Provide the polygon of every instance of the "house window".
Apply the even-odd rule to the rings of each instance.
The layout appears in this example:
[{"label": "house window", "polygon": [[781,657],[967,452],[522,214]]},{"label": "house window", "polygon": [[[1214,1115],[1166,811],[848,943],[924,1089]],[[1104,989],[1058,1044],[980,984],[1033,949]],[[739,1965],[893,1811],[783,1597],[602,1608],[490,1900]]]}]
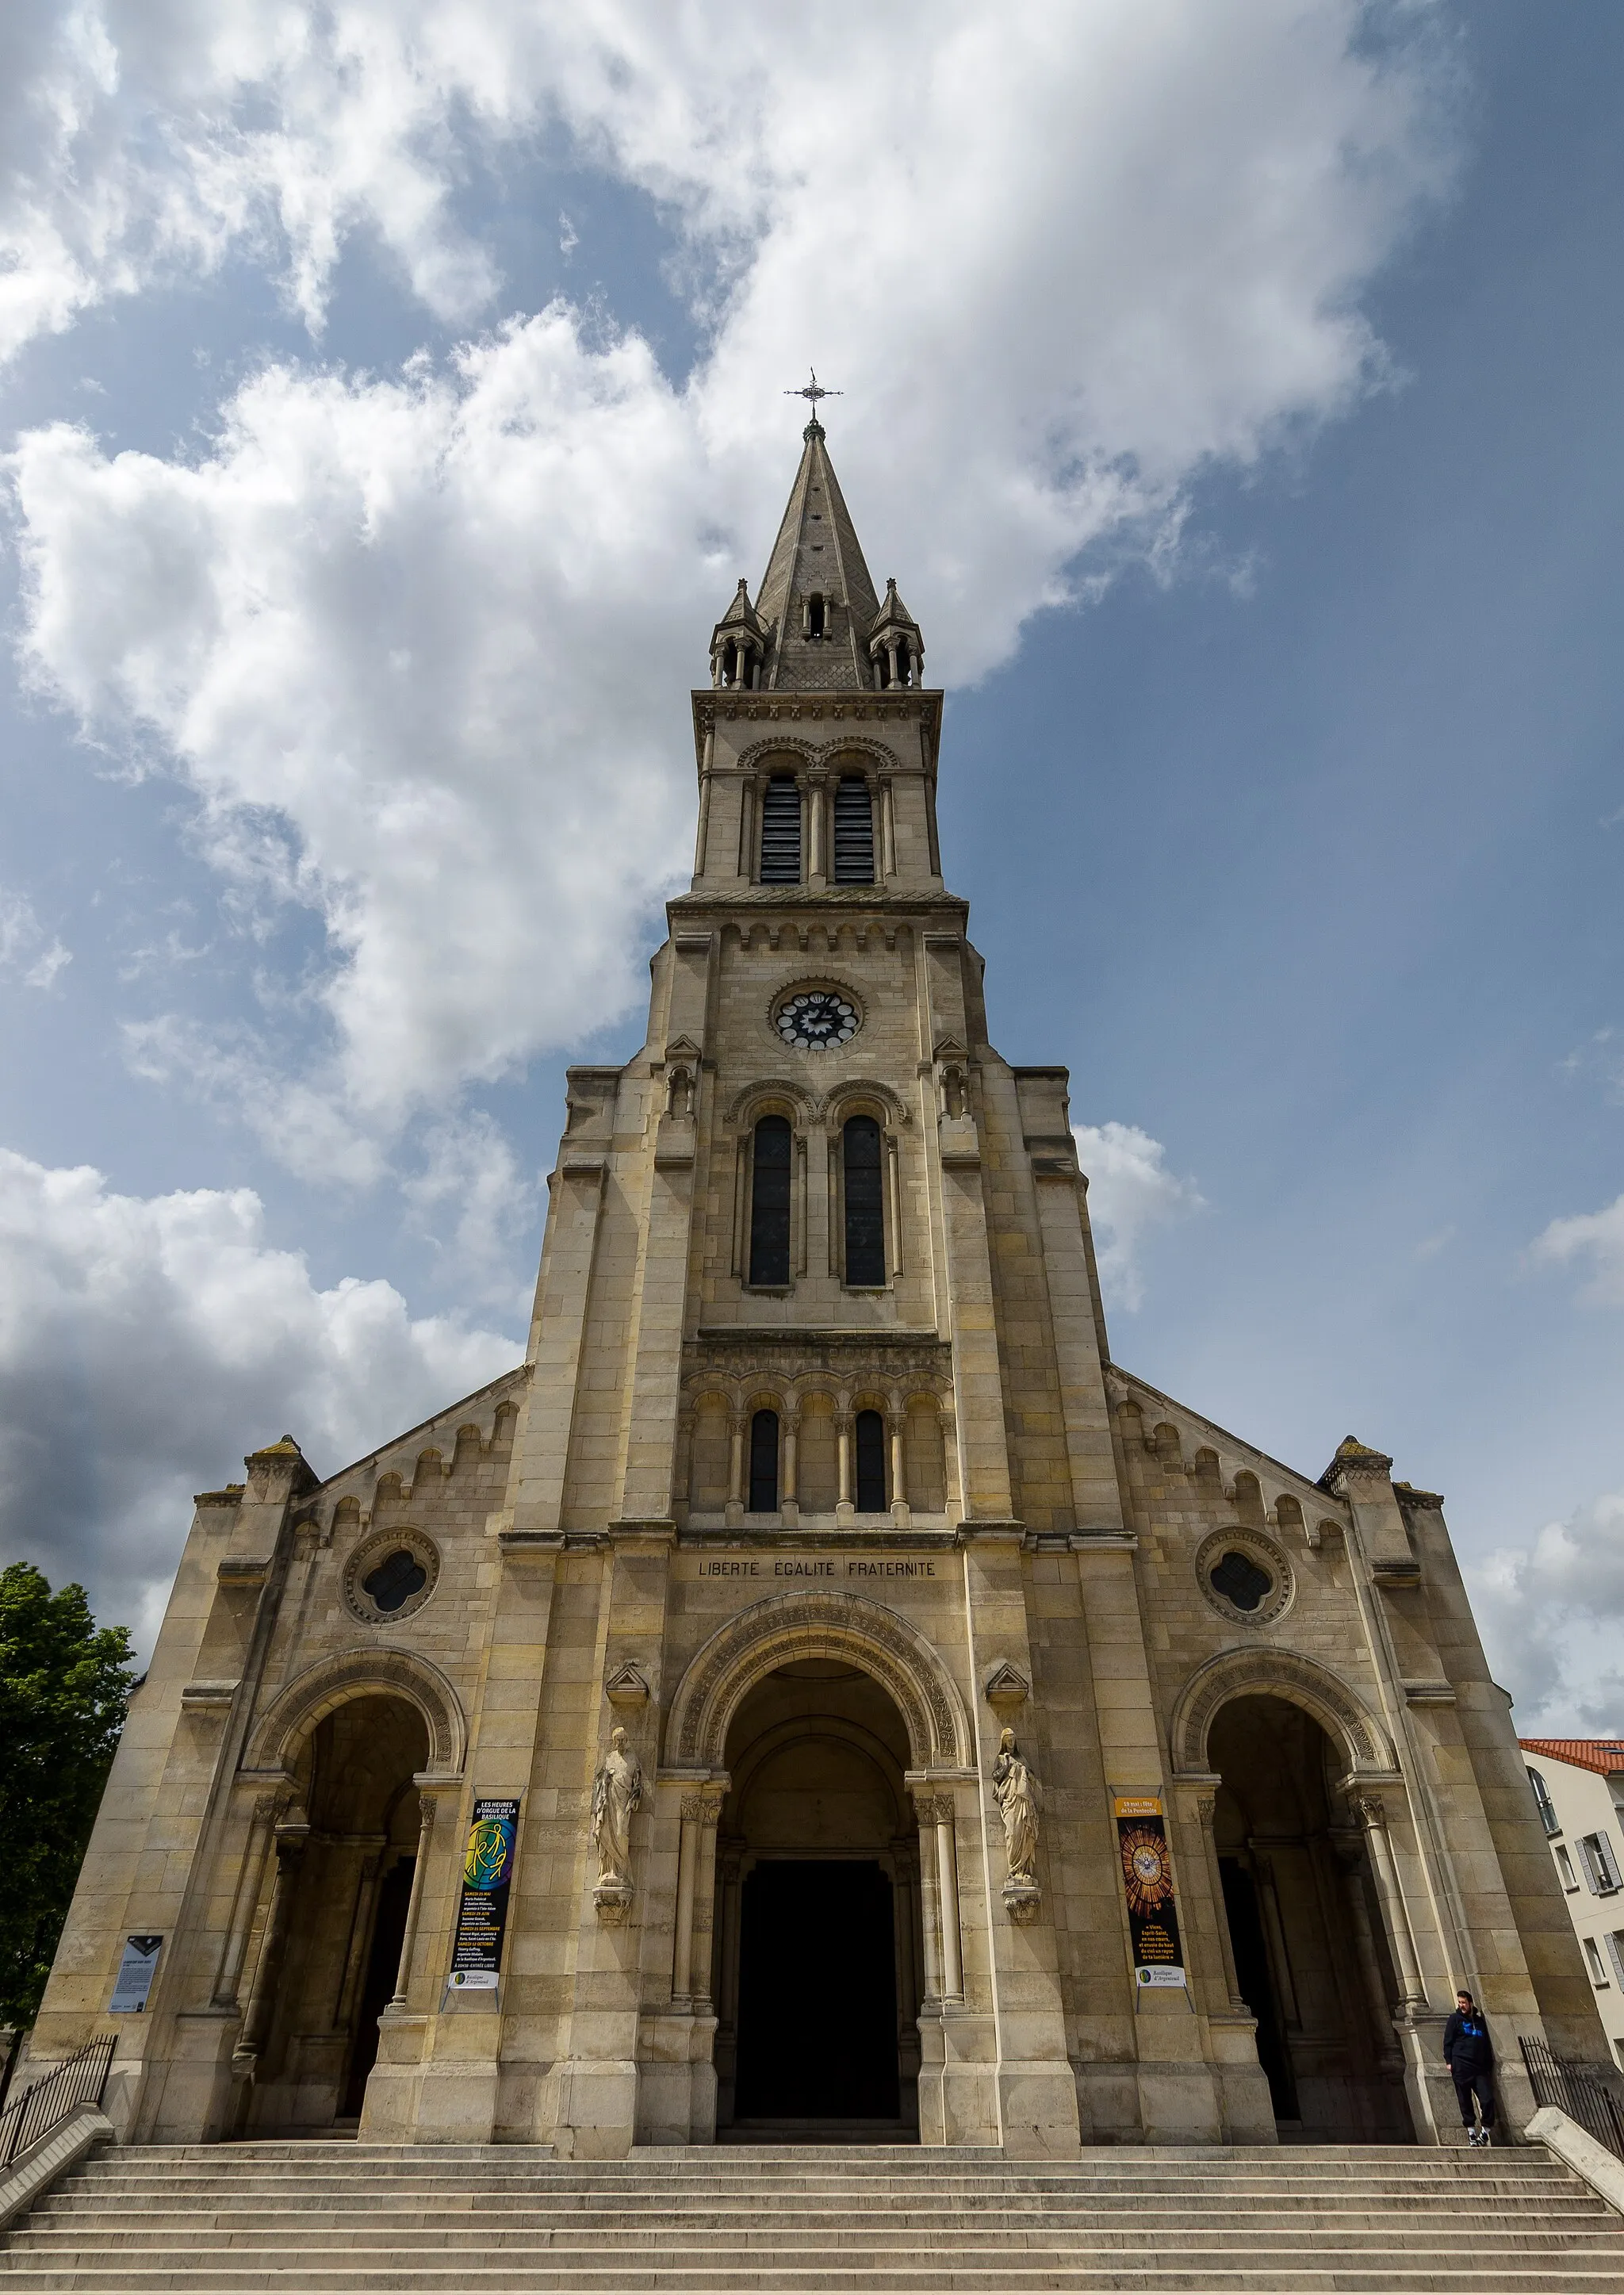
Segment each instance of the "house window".
[{"label": "house window", "polygon": [[883,1191],[883,1143],[879,1123],[869,1115],[850,1117],[843,1128],[843,1170],[845,1227],[845,1283],[851,1287],[882,1287],[886,1282]]},{"label": "house window", "polygon": [[1571,1892],[1576,1891],[1579,1885],[1571,1858],[1565,1846],[1557,1843],[1554,1851],[1560,1879],[1565,1891]]},{"label": "house window", "polygon": [[759,1409],[752,1415],[750,1433],[749,1484],[748,1511],[753,1514],[772,1514],[779,1509],[779,1417],[772,1409]]},{"label": "house window", "polygon": [[769,780],[763,795],[760,881],[765,884],[799,884],[802,873],[802,811],[800,789],[793,777],[777,775]]},{"label": "house window", "polygon": [[1562,1827],[1546,1784],[1541,1773],[1530,1768],[1528,1772],[1537,1807],[1546,1836],[1553,1836],[1561,1831]]},{"label": "house window", "polygon": [[763,1116],[755,1128],[752,1168],[750,1238],[748,1282],[756,1286],[787,1286],[790,1278],[790,1226],[792,1132],[788,1120],[780,1115]]},{"label": "house window", "polygon": [[861,776],[844,776],[836,786],[834,813],[834,882],[846,884],[872,884],[875,875],[872,798],[869,782]]},{"label": "house window", "polygon": [[1610,1982],[1598,1943],[1594,1938],[1587,1937],[1581,1940],[1592,1982],[1598,1989],[1605,1988]]},{"label": "house window", "polygon": [[854,1433],[856,1479],[856,1510],[860,1513],[880,1513],[886,1509],[885,1433],[884,1418],[878,1411],[865,1409],[855,1415]]},{"label": "house window", "polygon": [[1579,1845],[1587,1880],[1593,1892],[1598,1894],[1611,1894],[1620,1887],[1620,1875],[1609,1835],[1604,1832],[1598,1832],[1581,1838]]},{"label": "house window", "polygon": [[821,594],[814,593],[807,600],[806,617],[806,633],[809,640],[820,641],[826,636],[825,602]]},{"label": "house window", "polygon": [[1620,1989],[1624,1990],[1624,1931],[1616,1931],[1608,1935],[1606,1942],[1614,1976]]}]

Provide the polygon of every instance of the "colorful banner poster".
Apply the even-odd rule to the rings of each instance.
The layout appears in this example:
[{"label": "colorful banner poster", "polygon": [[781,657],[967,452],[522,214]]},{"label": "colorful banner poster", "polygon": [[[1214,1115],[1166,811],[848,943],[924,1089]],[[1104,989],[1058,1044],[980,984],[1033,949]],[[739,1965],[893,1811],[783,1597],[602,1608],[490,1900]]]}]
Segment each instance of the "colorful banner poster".
[{"label": "colorful banner poster", "polygon": [[1175,1904],[1172,1872],[1162,1802],[1148,1797],[1117,1797],[1114,1803],[1137,1985],[1184,1987],[1187,1982]]},{"label": "colorful banner poster", "polygon": [[110,2013],[144,2013],[153,1981],[163,1938],[161,1934],[130,1934],[126,1938],[110,2005]]},{"label": "colorful banner poster", "polygon": [[449,1987],[455,1989],[494,1990],[497,1987],[507,1922],[510,1886],[515,1853],[518,1799],[476,1800],[465,1854],[464,1876],[454,1937]]}]

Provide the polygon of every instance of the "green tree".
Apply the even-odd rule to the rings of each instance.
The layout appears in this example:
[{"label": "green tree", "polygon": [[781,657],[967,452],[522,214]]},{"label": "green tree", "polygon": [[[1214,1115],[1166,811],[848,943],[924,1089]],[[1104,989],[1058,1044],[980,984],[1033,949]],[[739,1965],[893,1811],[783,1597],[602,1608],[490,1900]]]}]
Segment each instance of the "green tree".
[{"label": "green tree", "polygon": [[0,1571],[0,2021],[27,2026],[36,2014],[124,1719],[132,1683],[127,1629],[97,1629],[84,1589],[70,1583],[53,1595],[40,1570],[21,1561]]}]

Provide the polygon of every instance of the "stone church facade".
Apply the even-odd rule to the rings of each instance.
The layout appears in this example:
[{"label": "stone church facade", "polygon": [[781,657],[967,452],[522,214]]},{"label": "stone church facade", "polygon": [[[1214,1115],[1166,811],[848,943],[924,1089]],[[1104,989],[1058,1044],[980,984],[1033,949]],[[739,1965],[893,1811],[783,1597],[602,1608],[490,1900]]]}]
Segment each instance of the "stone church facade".
[{"label": "stone church facade", "polygon": [[149,1676],[135,1700],[31,2048],[52,2062],[102,2030],[121,1986],[110,2109],[126,2140],[176,2142],[353,2127],[379,2140],[549,2143],[563,2156],[833,2129],[1064,2156],[1083,2144],[1460,2140],[1439,2038],[1457,1982],[1487,2004],[1511,2119],[1530,2116],[1518,2034],[1590,2062],[1606,2053],[1502,1693],[1489,1679],[1437,1495],[1391,1480],[1389,1458],[1349,1440],[1318,1479],[1279,1463],[1112,1361],[1062,1068],[1009,1066],[991,1046],[966,904],[945,888],[934,819],[942,702],[897,586],[872,584],[815,417],[760,596],[739,584],[692,707],[699,791],[696,870],[655,961],[647,1041],[624,1066],[572,1069],[526,1360],[503,1377],[323,1482],[286,1437],[247,1458],[245,1482],[201,1495]]}]

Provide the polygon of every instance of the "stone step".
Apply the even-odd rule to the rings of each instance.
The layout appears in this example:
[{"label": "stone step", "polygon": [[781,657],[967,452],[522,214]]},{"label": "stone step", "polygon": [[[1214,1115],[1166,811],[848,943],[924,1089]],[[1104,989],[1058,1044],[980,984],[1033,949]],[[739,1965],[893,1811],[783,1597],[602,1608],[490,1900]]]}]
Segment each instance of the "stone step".
[{"label": "stone step", "polygon": [[[60,2203],[37,2209],[15,2237],[34,2238],[65,2229],[87,2239],[116,2223],[121,2235],[157,2235],[201,2224],[221,2233],[285,2233],[303,2226],[313,2233],[351,2231],[374,2236],[456,2232],[477,2217],[480,2226],[518,2235],[543,2233],[625,2240],[669,2239],[702,2232],[722,2236],[760,2222],[758,2209],[632,2218],[611,2215],[561,2216],[535,2207],[494,2210],[388,2206],[337,2209],[327,2203],[265,2209],[209,2205],[191,2209],[96,2210]],[[1039,2227],[1050,2236],[1108,2229],[1123,2219],[1122,2210],[1086,2209],[1032,2217],[1021,2211],[985,2210],[951,2219],[904,2212],[880,2217],[881,2229],[866,2229],[868,2219],[840,2210],[773,2215],[773,2226],[785,2234],[823,2231],[831,2223],[848,2225],[859,2235],[917,2240],[978,2234],[992,2237]],[[1265,2217],[1250,2209],[1135,2209],[1132,2221],[1157,2232],[1255,2227],[1273,2222],[1305,2233],[1355,2234],[1390,2227],[1392,2213],[1350,2204],[1346,2209],[1272,2211]],[[1601,2201],[1575,2196],[1525,2209],[1508,2204],[1429,2209],[1425,2221],[1435,2231],[1580,2223],[1608,2217]]]},{"label": "stone step", "polygon": [[1215,2295],[1220,2290],[1250,2295],[1620,2295],[1624,2276],[1606,2257],[1545,2258],[1526,2269],[1493,2263],[1414,2262],[1397,2250],[1386,2262],[1305,2264],[1287,2249],[1264,2251],[1234,2265],[1179,2262],[1044,2262],[1032,2270],[966,2271],[949,2266],[895,2270],[849,2261],[809,2271],[766,2266],[641,2269],[608,2266],[588,2273],[469,2263],[443,2267],[412,2259],[327,2267],[285,2257],[272,2267],[236,2269],[214,2262],[196,2272],[185,2266],[30,2268],[12,2277],[17,2288],[81,2290],[81,2295],[145,2295],[145,2290],[183,2290],[185,2295],[250,2295],[250,2291],[281,2291],[281,2295],[397,2295],[402,2289],[416,2294],[565,2295],[579,2288],[598,2295],[724,2294],[814,2295],[861,2286],[873,2295],[1006,2295],[1007,2291],[1142,2290],[1148,2295]]}]

